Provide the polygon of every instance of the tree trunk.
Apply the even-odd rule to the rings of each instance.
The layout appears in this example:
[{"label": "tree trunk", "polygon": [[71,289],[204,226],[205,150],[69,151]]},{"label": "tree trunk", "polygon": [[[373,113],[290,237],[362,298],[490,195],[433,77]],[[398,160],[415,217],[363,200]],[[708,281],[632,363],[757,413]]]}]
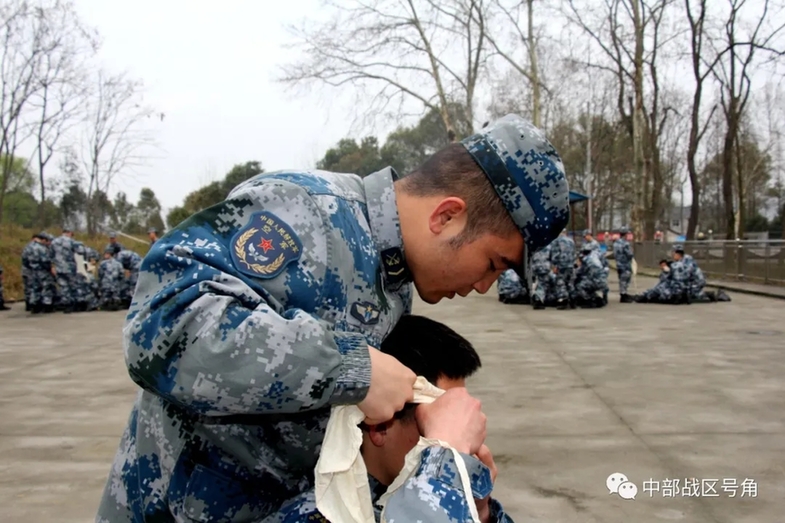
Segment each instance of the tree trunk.
[{"label": "tree trunk", "polygon": [[737,190],[739,206],[738,205],[736,238],[744,239],[745,227],[745,222],[747,217],[746,194],[744,179],[744,171],[742,167],[743,158],[738,133],[736,133],[735,141],[736,154],[735,152],[737,184],[738,186]]},{"label": "tree trunk", "polygon": [[643,67],[644,39],[640,0],[632,0],[635,36],[635,69],[634,92],[635,96],[633,118],[633,153],[637,179],[635,201],[636,208],[633,226],[636,238],[644,239],[643,230],[645,218],[644,214],[645,210],[646,183],[648,179],[643,148],[644,113],[643,108]]},{"label": "tree trunk", "polygon": [[735,98],[730,101],[729,113],[727,119],[728,128],[724,139],[722,157],[723,164],[722,173],[722,189],[725,217],[726,239],[730,240],[734,239],[735,235],[734,188],[734,178],[733,173],[735,164],[734,159],[734,149],[736,122],[736,114],[735,107],[737,102]]}]

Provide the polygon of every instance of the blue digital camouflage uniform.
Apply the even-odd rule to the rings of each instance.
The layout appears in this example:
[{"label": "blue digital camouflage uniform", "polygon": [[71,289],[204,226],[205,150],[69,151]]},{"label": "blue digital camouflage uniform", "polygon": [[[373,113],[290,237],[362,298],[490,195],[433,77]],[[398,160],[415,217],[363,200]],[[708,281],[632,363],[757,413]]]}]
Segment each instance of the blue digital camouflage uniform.
[{"label": "blue digital camouflage uniform", "polygon": [[[331,404],[355,403],[365,395],[370,382],[370,365],[367,345],[379,346],[401,314],[410,310],[411,298],[403,257],[391,168],[361,179],[352,175],[317,173],[275,173],[258,176],[235,189],[225,202],[195,215],[157,242],[145,258],[125,331],[126,358],[131,376],[143,389],[132,413],[101,504],[99,521],[128,521],[131,516],[205,520],[254,521],[272,514],[284,501],[312,487],[312,477]],[[383,276],[379,268],[382,256],[387,268]]]},{"label": "blue digital camouflage uniform", "polygon": [[658,282],[655,286],[643,292],[640,296],[639,301],[661,303],[670,303],[674,297],[672,281],[672,273],[669,268],[668,270],[661,270],[659,275]]},{"label": "blue digital camouflage uniform", "polygon": [[35,240],[31,240],[22,250],[21,259],[21,273],[24,291],[24,298],[29,310],[31,302],[30,298],[33,284],[32,273],[29,261],[33,249],[33,245],[37,243]]},{"label": "blue digital camouflage uniform", "polygon": [[56,282],[59,290],[60,304],[67,308],[72,308],[77,302],[81,301],[79,285],[77,277],[77,269],[74,254],[79,251],[79,246],[73,239],[64,234],[52,240],[50,248],[52,263],[55,269],[56,275]]},{"label": "blue digital camouflage uniform", "polygon": [[111,251],[113,256],[115,256],[120,252],[126,248],[120,243],[116,241],[114,242],[110,242],[105,246],[104,251],[109,250]]},{"label": "blue digital camouflage uniform", "polygon": [[550,259],[550,246],[547,246],[532,255],[532,272],[535,278],[535,283],[532,295],[534,300],[540,304],[545,304],[555,299],[555,275],[553,274]]},{"label": "blue digital camouflage uniform", "polygon": [[690,298],[697,300],[707,299],[704,289],[706,282],[704,274],[691,255],[685,254],[683,257],[684,262],[688,267],[690,271],[689,286]]},{"label": "blue digital camouflage uniform", "polygon": [[691,268],[683,259],[677,261],[673,261],[671,265],[671,280],[672,296],[674,300],[679,301],[687,300],[690,296],[690,290]]},{"label": "blue digital camouflage uniform", "polygon": [[586,251],[581,251],[581,263],[576,272],[576,291],[577,299],[585,303],[592,302],[598,297],[596,293],[607,290],[607,279],[601,262],[596,250]]},{"label": "blue digital camouflage uniform", "polygon": [[31,281],[30,304],[34,307],[50,307],[54,304],[55,292],[55,280],[51,271],[52,267],[52,261],[49,248],[41,243],[35,242],[31,247],[29,254],[28,262],[31,273]]},{"label": "blue digital camouflage uniform", "polygon": [[101,261],[98,267],[98,292],[100,297],[99,302],[100,309],[111,310],[118,308],[122,300],[122,294],[125,283],[124,273],[122,264],[115,257],[111,257]]},{"label": "blue digital camouflage uniform", "polygon": [[576,258],[575,247],[575,243],[567,234],[562,234],[556,238],[550,246],[551,251],[550,258],[551,265],[557,269],[556,278],[556,288],[562,294],[566,293],[566,296],[571,300],[575,300],[574,277],[574,266]]},{"label": "blue digital camouflage uniform", "polygon": [[115,255],[116,259],[122,264],[124,271],[128,271],[128,276],[124,280],[123,286],[121,292],[121,299],[129,302],[132,298],[137,283],[142,261],[142,257],[136,252],[129,250],[122,250]]},{"label": "blue digital camouflage uniform", "polygon": [[520,277],[516,271],[512,269],[508,269],[501,274],[497,280],[497,288],[500,301],[514,302],[518,301],[522,301],[528,298],[528,287],[523,284]]},{"label": "blue digital camouflage uniform", "polygon": [[[432,523],[434,522],[471,521],[471,516],[461,492],[462,486],[457,471],[452,470],[451,454],[439,447],[429,447],[423,450],[420,466],[416,472],[389,500],[386,515],[388,521],[396,521]],[[309,490],[285,504],[278,513],[265,520],[264,523],[296,523],[310,521],[323,522],[327,521],[316,508],[315,495],[314,490]],[[461,454],[467,467],[472,487],[472,496],[477,499],[483,499],[491,493],[492,485],[487,469],[475,458],[465,454]],[[381,522],[381,506],[377,503],[388,488],[369,474],[368,477],[376,523]],[[490,523],[513,523],[512,519],[497,500],[490,498]],[[443,507],[441,511],[429,510],[423,514],[422,508],[426,506],[413,496],[423,496],[426,491],[432,506]],[[429,485],[425,489],[422,484]]]},{"label": "blue digital camouflage uniform", "polygon": [[[361,179],[355,175],[314,172],[281,172],[260,175],[235,188],[226,200],[191,217],[154,244],[144,260],[124,331],[126,361],[131,377],[141,388],[104,491],[97,522],[138,521],[258,521],[275,513],[285,501],[313,488],[313,474],[331,405],[361,402],[370,386],[369,345],[377,346],[411,305],[410,277],[405,261],[393,186],[394,172],[388,168]],[[464,146],[485,172],[531,251],[549,243],[569,219],[568,189],[561,160],[539,130],[513,114],[464,141]],[[425,494],[411,501],[436,512]],[[456,512],[462,500],[453,500]]]},{"label": "blue digital camouflage uniform", "polygon": [[622,295],[628,295],[628,288],[632,274],[632,263],[634,255],[631,247],[629,243],[622,234],[613,244],[613,248],[614,258],[616,262],[620,293]]}]

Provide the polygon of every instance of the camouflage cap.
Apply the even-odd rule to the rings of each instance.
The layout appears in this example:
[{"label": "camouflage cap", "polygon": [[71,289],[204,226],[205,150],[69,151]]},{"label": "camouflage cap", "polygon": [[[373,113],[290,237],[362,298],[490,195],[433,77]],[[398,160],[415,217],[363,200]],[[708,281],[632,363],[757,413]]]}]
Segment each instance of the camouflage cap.
[{"label": "camouflage cap", "polygon": [[684,246],[681,244],[674,244],[672,249],[674,253],[675,252],[684,252]]},{"label": "camouflage cap", "polygon": [[592,235],[592,231],[588,229],[587,229],[582,232],[582,236]]},{"label": "camouflage cap", "polygon": [[569,190],[562,161],[556,151],[541,131],[528,121],[512,113],[490,123],[480,132],[465,139],[461,142],[483,170],[524,238],[529,254],[553,241],[568,223],[570,214],[569,201]]},{"label": "camouflage cap", "polygon": [[619,233],[622,234],[628,234],[630,231],[628,227],[624,226],[623,226],[619,228]]},{"label": "camouflage cap", "polygon": [[158,231],[157,228],[153,227],[150,227],[147,232],[150,233],[156,233],[157,235]]},{"label": "camouflage cap", "polygon": [[116,232],[112,231],[111,230],[108,234],[108,236],[111,240],[111,238],[116,238]]}]

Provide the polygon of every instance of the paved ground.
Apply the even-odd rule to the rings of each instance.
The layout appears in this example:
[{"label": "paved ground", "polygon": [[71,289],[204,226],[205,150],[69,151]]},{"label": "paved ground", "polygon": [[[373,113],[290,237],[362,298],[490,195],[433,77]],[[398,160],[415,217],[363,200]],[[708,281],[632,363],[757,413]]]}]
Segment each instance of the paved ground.
[{"label": "paved ground", "polygon": [[[733,303],[682,306],[622,305],[614,301],[606,310],[534,311],[528,307],[500,305],[493,293],[430,307],[417,303],[414,311],[447,322],[475,343],[483,358],[483,368],[469,386],[482,399],[489,418],[489,443],[500,469],[496,493],[518,522],[595,523],[680,521],[687,522],[762,523],[782,521],[785,500],[785,301],[732,293]],[[0,316],[0,503],[3,522],[90,522],[136,389],[124,371],[120,344],[121,312],[31,317],[17,308]],[[666,497],[665,479],[718,480],[718,497]],[[625,473],[639,489],[636,501],[609,494],[604,480],[613,472]],[[757,498],[722,490],[723,480],[735,479],[738,486],[748,477],[757,487]],[[643,492],[644,480],[660,481],[660,492]]]}]

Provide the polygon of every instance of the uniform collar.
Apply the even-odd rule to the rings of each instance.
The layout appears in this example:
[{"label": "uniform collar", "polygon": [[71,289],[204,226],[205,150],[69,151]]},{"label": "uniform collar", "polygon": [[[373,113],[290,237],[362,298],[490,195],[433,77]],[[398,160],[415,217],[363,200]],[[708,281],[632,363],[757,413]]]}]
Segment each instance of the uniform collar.
[{"label": "uniform collar", "polygon": [[399,177],[393,168],[388,167],[367,176],[363,179],[369,218],[374,242],[381,257],[383,271],[388,288],[393,291],[397,290],[404,284],[412,281],[411,274],[406,264],[395,192],[393,184]]}]

